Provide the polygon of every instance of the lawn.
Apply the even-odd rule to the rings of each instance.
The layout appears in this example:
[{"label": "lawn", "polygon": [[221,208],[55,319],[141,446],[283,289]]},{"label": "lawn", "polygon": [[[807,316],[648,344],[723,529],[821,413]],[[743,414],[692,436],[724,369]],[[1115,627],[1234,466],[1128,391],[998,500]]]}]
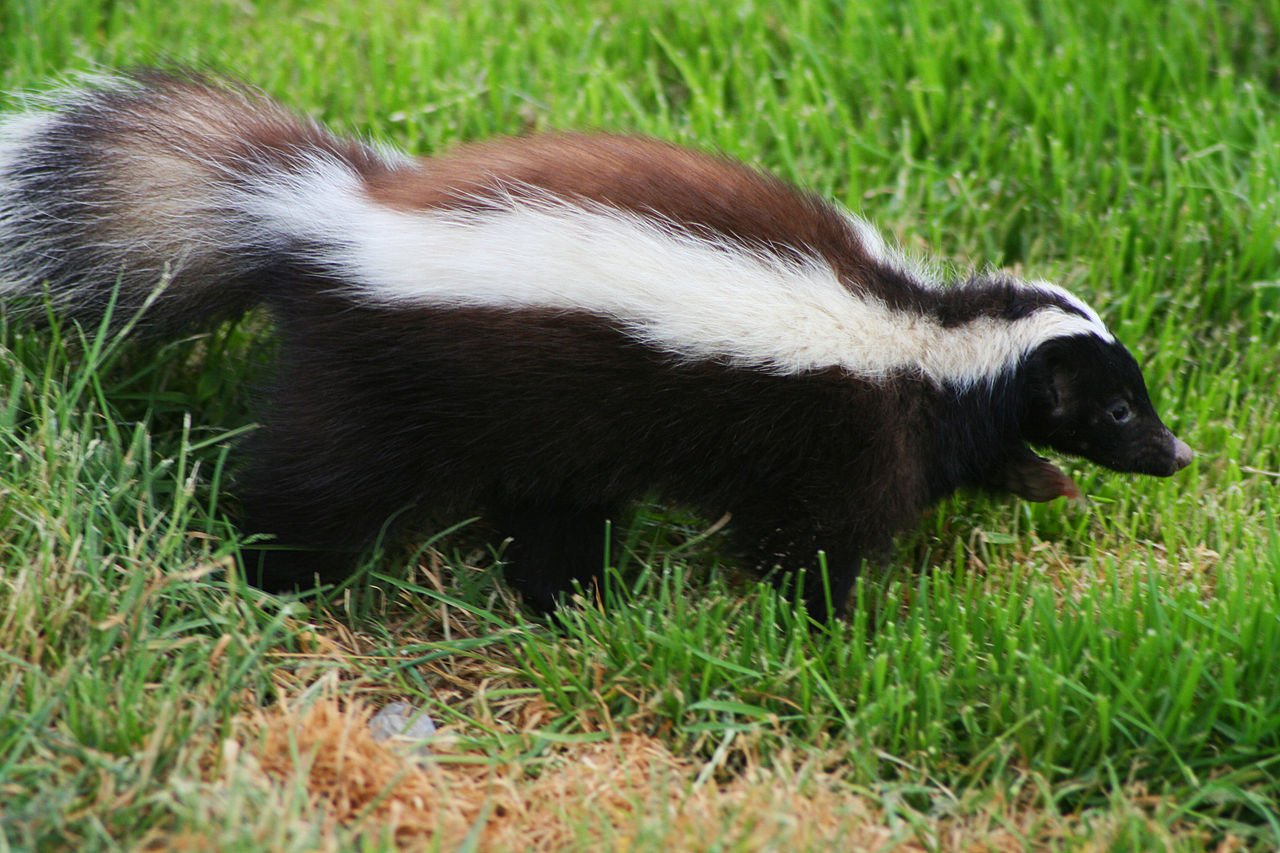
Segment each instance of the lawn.
[{"label": "lawn", "polygon": [[[882,850],[1229,850],[1280,847],[1280,226],[1280,2],[1139,0],[714,3],[197,0],[6,0],[0,7],[0,89],[18,93],[80,71],[177,60],[231,74],[340,129],[426,155],[470,139],[564,128],[633,131],[730,154],[817,190],[878,223],[906,248],[964,270],[991,265],[1058,282],[1088,299],[1142,361],[1156,406],[1198,457],[1170,481],[1128,476],[1065,460],[1088,502],[1040,505],[964,494],[940,506],[859,581],[847,621],[819,628],[735,566],[714,520],[651,502],[624,524],[606,609],[585,602],[553,628],[526,613],[500,582],[501,568],[481,523],[470,522],[373,561],[346,587],[281,597],[255,591],[234,570],[240,538],[224,517],[239,439],[252,429],[253,382],[270,372],[270,319],[262,314],[149,351],[88,328],[32,329],[0,314],[0,849],[381,850],[385,849]],[[426,711],[440,729],[427,754],[390,750],[370,740],[368,715],[397,699]]]}]

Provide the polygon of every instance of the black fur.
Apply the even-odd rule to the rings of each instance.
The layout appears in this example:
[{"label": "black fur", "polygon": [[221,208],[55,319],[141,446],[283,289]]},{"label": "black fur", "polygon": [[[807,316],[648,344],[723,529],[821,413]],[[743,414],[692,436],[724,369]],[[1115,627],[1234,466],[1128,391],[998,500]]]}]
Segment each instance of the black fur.
[{"label": "black fur", "polygon": [[[1155,474],[1173,473],[1174,441],[1151,411],[1144,387],[1123,347],[1087,336],[1053,341],[996,382],[958,393],[907,375],[875,384],[833,369],[800,376],[779,376],[708,363],[674,363],[589,315],[481,310],[377,309],[347,305],[322,282],[302,289],[293,283],[275,305],[285,354],[264,427],[252,439],[239,489],[249,511],[246,527],[273,533],[284,543],[323,550],[264,554],[261,582],[276,589],[341,577],[352,559],[393,518],[392,529],[413,529],[482,508],[502,535],[512,537],[506,576],[536,608],[549,609],[574,580],[589,586],[604,565],[604,526],[630,501],[651,492],[714,517],[731,512],[735,539],[759,570],[808,571],[807,604],[815,616],[827,612],[815,557],[823,550],[834,608],[839,612],[863,559],[875,556],[925,508],[961,487],[1014,491],[1040,501],[1063,494],[1067,480],[1026,446],[1029,440]],[[1093,387],[1120,387],[1146,404],[1136,406],[1128,445],[1081,445],[1082,435],[1102,435],[1095,426],[1061,425],[1043,414],[1048,382],[1060,399],[1090,400]]]}]

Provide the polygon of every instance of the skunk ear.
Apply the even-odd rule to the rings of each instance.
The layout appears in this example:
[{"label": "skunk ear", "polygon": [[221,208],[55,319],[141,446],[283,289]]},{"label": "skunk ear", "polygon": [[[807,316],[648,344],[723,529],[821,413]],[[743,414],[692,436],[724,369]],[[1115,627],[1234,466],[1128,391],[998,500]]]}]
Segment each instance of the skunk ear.
[{"label": "skunk ear", "polygon": [[1060,416],[1064,410],[1063,399],[1063,389],[1065,384],[1060,369],[1054,365],[1049,365],[1043,375],[1044,391],[1050,407],[1050,414],[1055,417]]},{"label": "skunk ear", "polygon": [[1037,350],[1031,357],[1027,365],[1027,373],[1032,394],[1036,402],[1037,415],[1051,420],[1061,417],[1067,409],[1070,372],[1068,362],[1059,348],[1050,342]]}]

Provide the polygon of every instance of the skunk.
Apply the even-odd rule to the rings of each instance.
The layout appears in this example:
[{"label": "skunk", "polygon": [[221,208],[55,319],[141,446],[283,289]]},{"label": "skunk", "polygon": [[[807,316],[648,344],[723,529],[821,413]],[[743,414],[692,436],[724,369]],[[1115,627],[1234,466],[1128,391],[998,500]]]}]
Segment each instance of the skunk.
[{"label": "skunk", "polygon": [[142,312],[137,331],[161,338],[266,304],[282,339],[278,370],[235,482],[246,532],[269,534],[282,548],[262,550],[252,570],[263,587],[281,589],[340,578],[389,529],[406,533],[478,509],[507,541],[505,576],[536,609],[551,610],[573,583],[596,580],[607,556],[606,523],[646,494],[717,517],[730,512],[736,540],[753,566],[775,578],[805,570],[803,593],[811,616],[840,612],[862,560],[881,552],[928,507],[961,487],[1009,492],[1037,502],[1079,493],[1073,481],[1029,447],[1042,445],[1119,471],[1168,476],[1188,465],[1193,452],[1159,421],[1136,361],[1089,306],[1056,285],[990,272],[949,284],[887,243],[867,222],[805,191],[734,161],[642,137],[557,133],[482,143],[424,160],[337,136],[246,87],[184,71],[143,70],[94,80],[46,96],[0,125],[0,299],[10,313],[44,305],[79,323],[116,322]]}]

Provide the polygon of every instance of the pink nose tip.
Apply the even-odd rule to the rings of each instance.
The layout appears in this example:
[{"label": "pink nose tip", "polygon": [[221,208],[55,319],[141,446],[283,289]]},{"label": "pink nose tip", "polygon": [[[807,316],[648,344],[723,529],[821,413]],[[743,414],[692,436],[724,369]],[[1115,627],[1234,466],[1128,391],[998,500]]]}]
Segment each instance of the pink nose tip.
[{"label": "pink nose tip", "polygon": [[1174,456],[1175,462],[1175,470],[1180,470],[1186,467],[1191,463],[1194,453],[1191,447],[1187,444],[1179,439],[1175,438]]}]

